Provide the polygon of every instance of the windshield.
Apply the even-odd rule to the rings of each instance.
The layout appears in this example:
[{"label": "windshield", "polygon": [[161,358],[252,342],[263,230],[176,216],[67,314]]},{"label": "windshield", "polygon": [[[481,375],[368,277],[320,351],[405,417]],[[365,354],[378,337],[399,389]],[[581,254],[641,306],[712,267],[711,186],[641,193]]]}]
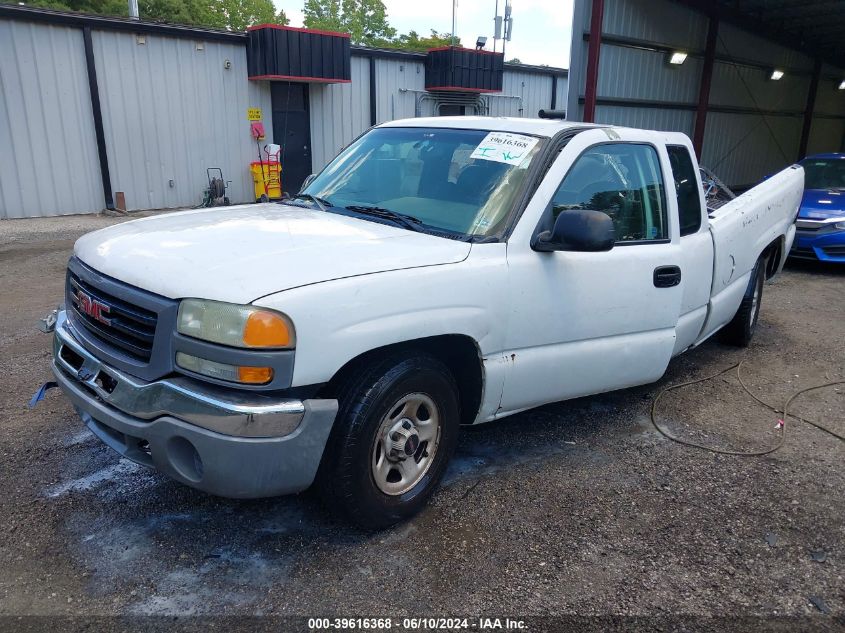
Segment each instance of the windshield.
[{"label": "windshield", "polygon": [[806,159],[800,162],[805,171],[805,189],[845,189],[845,159]]},{"label": "windshield", "polygon": [[540,139],[519,134],[444,128],[375,128],[346,149],[301,192],[318,197],[336,207],[351,208],[367,219],[379,220],[372,214],[363,215],[364,207],[373,207],[418,219],[421,226],[464,235],[477,236],[493,235],[502,229],[525,178],[530,164],[540,149]]}]

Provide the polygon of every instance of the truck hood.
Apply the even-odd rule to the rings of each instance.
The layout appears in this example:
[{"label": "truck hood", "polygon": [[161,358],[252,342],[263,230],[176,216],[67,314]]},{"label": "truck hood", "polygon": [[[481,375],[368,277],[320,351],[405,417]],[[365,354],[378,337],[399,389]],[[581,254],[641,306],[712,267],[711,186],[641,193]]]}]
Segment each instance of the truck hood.
[{"label": "truck hood", "polygon": [[822,220],[832,218],[845,217],[845,191],[839,190],[817,189],[809,189],[804,192],[800,211],[798,217],[803,219]]},{"label": "truck hood", "polygon": [[105,275],[168,298],[194,297],[245,304],[267,295],[295,287],[343,278],[387,271],[460,262],[469,255],[470,244],[356,218],[288,205],[258,204],[168,214],[131,221],[85,235],[76,242],[74,253],[85,264]]}]

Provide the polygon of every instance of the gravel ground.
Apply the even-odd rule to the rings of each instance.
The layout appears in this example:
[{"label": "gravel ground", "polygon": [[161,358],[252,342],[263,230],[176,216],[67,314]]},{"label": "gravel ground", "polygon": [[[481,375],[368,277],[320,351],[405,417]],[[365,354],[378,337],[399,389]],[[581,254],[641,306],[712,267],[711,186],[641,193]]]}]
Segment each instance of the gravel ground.
[{"label": "gravel ground", "polygon": [[[662,387],[711,374],[744,358],[744,379],[762,398],[779,405],[796,389],[842,378],[845,373],[845,269],[791,264],[775,283],[766,286],[760,325],[753,346],[743,351],[711,341],[673,361],[661,383],[545,407],[463,433],[453,468],[428,509],[412,521],[378,534],[363,533],[327,517],[312,494],[261,501],[228,501],[197,492],[117,457],[83,428],[68,402],[55,389],[32,411],[26,405],[32,394],[49,376],[49,339],[36,331],[35,322],[61,298],[65,265],[74,240],[83,232],[123,220],[103,217],[0,222],[0,372],[4,375],[0,416],[0,615],[373,615],[668,616],[801,617],[800,626],[834,630],[845,617],[845,444],[813,428],[790,419],[784,449],[764,458],[725,457],[682,447],[655,433],[647,416],[653,399]],[[772,445],[778,416],[753,403],[732,374],[664,396],[659,419],[674,434],[715,445],[750,448]],[[844,390],[831,388],[798,399],[795,410],[845,434]]]}]

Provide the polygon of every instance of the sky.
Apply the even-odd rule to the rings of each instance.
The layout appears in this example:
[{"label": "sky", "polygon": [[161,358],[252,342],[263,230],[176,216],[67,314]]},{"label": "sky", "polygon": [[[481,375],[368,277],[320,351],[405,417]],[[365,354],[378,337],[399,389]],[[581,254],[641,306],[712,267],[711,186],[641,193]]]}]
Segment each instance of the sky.
[{"label": "sky", "polygon": [[[545,64],[550,66],[568,68],[573,5],[573,0],[512,0],[513,33],[511,41],[506,44],[506,58],[510,60],[515,57],[527,64]],[[401,33],[414,30],[423,35],[434,29],[439,32],[450,32],[452,24],[452,0],[383,0],[386,5],[389,23]],[[492,41],[496,0],[458,0],[456,31],[464,46],[474,47],[477,37],[483,35],[488,37],[487,49],[492,51]],[[274,0],[275,6],[284,10],[290,20],[291,26],[302,26],[304,0]],[[504,0],[499,0],[499,13],[503,14]],[[498,42],[497,50],[501,51],[502,41]]]}]

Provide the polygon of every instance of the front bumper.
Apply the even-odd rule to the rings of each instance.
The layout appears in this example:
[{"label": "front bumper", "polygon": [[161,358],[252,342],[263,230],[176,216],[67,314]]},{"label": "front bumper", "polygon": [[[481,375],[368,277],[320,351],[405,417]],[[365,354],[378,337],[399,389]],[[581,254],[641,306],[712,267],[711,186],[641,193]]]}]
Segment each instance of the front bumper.
[{"label": "front bumper", "polygon": [[798,227],[796,237],[789,255],[795,258],[818,260],[828,262],[845,263],[845,230],[835,229],[831,223],[819,223],[819,228],[813,227],[809,230]]},{"label": "front bumper", "polygon": [[298,492],[307,488],[313,481],[337,411],[337,400],[311,400],[273,399],[266,395],[212,387],[191,379],[175,378],[145,383],[99,361],[78,342],[64,312],[57,314],[53,348],[53,371],[60,386],[76,407],[86,425],[102,441],[126,458],[157,469],[180,482],[216,495],[237,498],[265,497]]}]

